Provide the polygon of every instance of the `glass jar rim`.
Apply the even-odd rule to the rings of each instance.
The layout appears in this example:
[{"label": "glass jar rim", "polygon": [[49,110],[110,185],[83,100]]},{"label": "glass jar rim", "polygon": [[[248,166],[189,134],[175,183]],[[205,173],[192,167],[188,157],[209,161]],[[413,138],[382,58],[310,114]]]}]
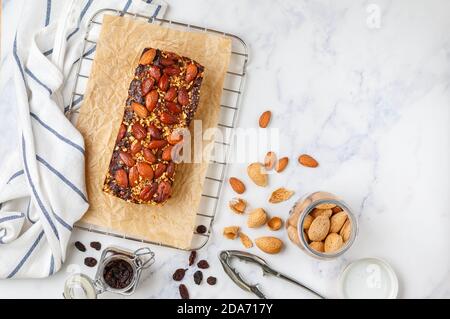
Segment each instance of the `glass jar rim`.
[{"label": "glass jar rim", "polygon": [[[300,240],[306,251],[315,256],[325,259],[330,259],[338,257],[346,252],[353,244],[355,240],[356,236],[358,232],[358,228],[356,216],[354,215],[347,204],[341,200],[335,199],[320,199],[311,202],[304,210],[297,222],[297,234]],[[308,216],[317,205],[323,204],[324,203],[330,203],[335,204],[340,207],[344,209],[350,219],[352,227],[351,235],[349,239],[341,249],[334,253],[325,253],[319,252],[311,248],[307,242],[303,234],[303,226],[306,216]],[[296,203],[294,207],[298,204]]]}]

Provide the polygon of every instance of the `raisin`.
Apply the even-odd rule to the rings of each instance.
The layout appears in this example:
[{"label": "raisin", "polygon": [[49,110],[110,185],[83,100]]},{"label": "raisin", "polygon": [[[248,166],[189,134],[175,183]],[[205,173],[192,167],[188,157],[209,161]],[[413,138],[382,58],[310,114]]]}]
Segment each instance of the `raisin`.
[{"label": "raisin", "polygon": [[189,259],[189,266],[192,266],[194,264],[197,254],[197,252],[196,251],[192,251],[190,254]]},{"label": "raisin", "polygon": [[206,226],[202,225],[200,225],[196,228],[196,232],[200,234],[202,234],[206,233],[207,229]]},{"label": "raisin", "polygon": [[217,278],[212,276],[209,276],[207,279],[207,283],[210,285],[215,285],[217,282]]},{"label": "raisin", "polygon": [[197,264],[198,268],[202,269],[206,269],[209,268],[209,263],[205,260],[200,260]]},{"label": "raisin", "polygon": [[98,251],[101,250],[101,243],[97,241],[92,242],[90,243],[90,247],[91,247]]},{"label": "raisin", "polygon": [[78,241],[76,243],[75,241],[75,246],[79,251],[84,252],[86,251],[86,248],[84,244]]},{"label": "raisin", "polygon": [[179,268],[181,269],[177,269],[174,273],[172,277],[174,281],[180,281],[184,278],[185,274],[185,273],[187,269],[185,269]]},{"label": "raisin", "polygon": [[91,257],[86,257],[84,261],[84,264],[89,267],[95,267],[97,263],[97,260],[95,258]]},{"label": "raisin", "polygon": [[179,291],[181,299],[190,299],[189,297],[189,293],[187,288],[184,284],[180,284],[179,289]]},{"label": "raisin", "polygon": [[111,288],[118,289],[123,289],[127,287],[131,284],[134,275],[134,271],[131,265],[126,260],[116,259],[118,260],[113,260],[108,263],[105,267],[103,273],[103,277],[105,281]]},{"label": "raisin", "polygon": [[195,272],[194,275],[193,274],[195,284],[200,285],[203,279],[203,275],[202,271],[199,270]]}]

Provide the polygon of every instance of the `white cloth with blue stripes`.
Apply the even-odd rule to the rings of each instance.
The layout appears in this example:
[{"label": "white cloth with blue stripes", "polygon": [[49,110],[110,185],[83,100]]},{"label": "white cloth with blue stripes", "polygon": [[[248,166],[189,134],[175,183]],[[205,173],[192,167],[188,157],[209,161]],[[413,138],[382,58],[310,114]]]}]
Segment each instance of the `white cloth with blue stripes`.
[{"label": "white cloth with blue stripes", "polygon": [[[9,27],[2,30],[2,56],[0,88],[0,114],[2,121],[0,130],[0,278],[37,278],[51,275],[60,269],[66,257],[66,251],[74,223],[81,218],[88,208],[84,172],[85,153],[82,136],[64,115],[64,109],[69,104],[71,91],[75,78],[75,66],[82,49],[84,33],[89,18],[100,9],[111,8],[160,17],[164,14],[166,7],[165,3],[147,0],[2,0],[3,24]],[[91,54],[96,50],[92,47]]]}]

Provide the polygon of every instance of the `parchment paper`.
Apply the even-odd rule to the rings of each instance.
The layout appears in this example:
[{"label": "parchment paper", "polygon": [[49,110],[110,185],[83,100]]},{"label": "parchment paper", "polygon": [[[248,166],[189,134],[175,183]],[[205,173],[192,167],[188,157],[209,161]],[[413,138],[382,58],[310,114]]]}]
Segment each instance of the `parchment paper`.
[{"label": "parchment paper", "polygon": [[200,103],[194,119],[201,119],[204,130],[217,125],[223,84],[231,53],[231,39],[204,33],[179,31],[123,17],[105,16],[88,85],[77,123],[78,128],[84,136],[86,149],[86,180],[90,207],[81,221],[103,227],[120,233],[182,248],[188,248],[191,242],[197,211],[200,201],[208,163],[194,164],[180,163],[177,167],[172,198],[162,207],[129,203],[102,192],[102,186],[109,164],[114,144],[122,118],[129,85],[132,79],[142,50],[147,47],[169,50],[194,59],[205,67],[204,78],[201,89]]}]

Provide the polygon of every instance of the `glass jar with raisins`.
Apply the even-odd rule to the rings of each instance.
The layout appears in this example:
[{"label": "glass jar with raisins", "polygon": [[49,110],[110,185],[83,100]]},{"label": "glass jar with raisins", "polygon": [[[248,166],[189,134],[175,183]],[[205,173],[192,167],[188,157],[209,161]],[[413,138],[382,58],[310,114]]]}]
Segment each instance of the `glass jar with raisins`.
[{"label": "glass jar with raisins", "polygon": [[129,295],[133,294],[138,285],[141,274],[143,270],[149,268],[155,261],[154,254],[147,246],[134,251],[130,251],[122,248],[114,247],[108,247],[102,253],[94,280],[83,274],[75,274],[69,277],[66,281],[63,294],[66,299],[96,299],[98,295],[107,291],[123,295]]},{"label": "glass jar with raisins", "polygon": [[292,242],[312,256],[321,259],[333,259],[343,254],[351,247],[355,240],[358,232],[358,228],[357,219],[347,204],[334,194],[322,191],[318,191],[304,196],[294,205],[289,214],[286,225],[288,236]]}]

